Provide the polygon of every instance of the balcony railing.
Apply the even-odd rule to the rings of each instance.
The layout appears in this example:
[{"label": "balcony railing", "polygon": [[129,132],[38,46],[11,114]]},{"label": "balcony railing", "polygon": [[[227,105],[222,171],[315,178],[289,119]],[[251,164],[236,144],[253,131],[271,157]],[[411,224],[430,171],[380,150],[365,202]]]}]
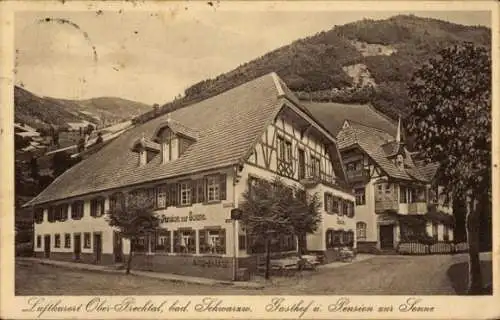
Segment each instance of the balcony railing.
[{"label": "balcony railing", "polygon": [[391,199],[387,199],[383,200],[376,200],[375,203],[375,212],[378,213],[382,213],[386,211],[387,210],[399,211],[399,204],[397,200],[396,199],[390,200]]},{"label": "balcony railing", "polygon": [[368,170],[364,169],[361,170],[349,171],[346,172],[348,177],[349,181],[353,182],[358,181],[365,181],[369,179],[369,175]]}]

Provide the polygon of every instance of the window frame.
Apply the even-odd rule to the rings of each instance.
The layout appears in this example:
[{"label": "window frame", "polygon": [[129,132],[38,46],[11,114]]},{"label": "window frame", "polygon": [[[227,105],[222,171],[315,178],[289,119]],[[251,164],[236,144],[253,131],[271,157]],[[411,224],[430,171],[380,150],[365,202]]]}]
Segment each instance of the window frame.
[{"label": "window frame", "polygon": [[360,221],[356,222],[356,236],[358,240],[366,240],[367,236],[366,237],[367,231],[367,223],[363,221]]},{"label": "window frame", "polygon": [[57,234],[54,234],[54,248],[61,248],[61,235],[59,233],[55,233]]},{"label": "window frame", "polygon": [[[184,181],[180,181],[178,185],[179,185],[179,206],[188,206],[192,205],[192,181],[190,180],[186,180]],[[183,196],[185,195],[186,197],[185,201],[183,201]],[[185,186],[187,188],[182,188]]]},{"label": "window frame", "polygon": [[[71,219],[74,220],[80,220],[83,218],[84,214],[84,201],[82,200],[76,200],[71,203]],[[79,212],[78,208],[81,208],[81,212]]]},{"label": "window frame", "polygon": [[[354,188],[355,200],[355,204],[358,205],[366,205],[366,187],[356,187],[358,188]],[[363,192],[358,192],[361,190]],[[357,200],[359,199],[360,201]]]},{"label": "window frame", "polygon": [[64,248],[71,248],[71,234],[69,233],[65,233],[64,236]]},{"label": "window frame", "polygon": [[[91,249],[92,244],[91,241],[91,233],[89,232],[84,232],[83,235],[83,248],[86,249]],[[87,239],[88,241],[88,246],[87,243]]]},{"label": "window frame", "polygon": [[[207,196],[206,202],[210,203],[211,202],[217,202],[221,200],[220,197],[221,191],[220,193],[221,187],[221,176],[219,175],[208,175],[210,176],[206,176],[206,198]],[[213,190],[213,197],[211,200],[211,188],[213,187],[217,188]]]},{"label": "window frame", "polygon": [[[155,207],[158,209],[163,209],[167,208],[168,204],[168,188],[166,184],[162,185],[160,185],[155,187]],[[159,196],[163,193],[163,197]],[[164,202],[161,206],[162,201]],[[164,200],[160,201],[160,199]]]},{"label": "window frame", "polygon": [[41,248],[42,246],[42,237],[41,235],[37,235],[36,238],[36,248]]},{"label": "window frame", "polygon": [[[105,198],[100,196],[92,199],[91,200],[90,204],[91,216],[95,218],[97,218],[101,217],[105,215]],[[97,209],[100,208],[100,210]]]}]

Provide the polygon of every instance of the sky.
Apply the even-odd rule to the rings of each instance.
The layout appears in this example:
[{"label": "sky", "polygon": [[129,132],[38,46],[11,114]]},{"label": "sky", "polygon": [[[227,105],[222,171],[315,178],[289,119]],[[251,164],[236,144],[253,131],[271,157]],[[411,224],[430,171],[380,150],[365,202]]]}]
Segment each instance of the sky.
[{"label": "sky", "polygon": [[411,14],[439,19],[467,25],[481,25],[490,27],[491,21],[489,12],[474,11],[381,12],[345,11],[232,11],[212,10],[198,11],[177,9],[158,11],[127,11],[17,12],[15,16],[16,82],[37,95],[73,99],[84,99],[102,96],[114,96],[151,104],[168,102],[196,82],[216,76],[295,40],[347,23],[365,18],[374,19],[384,19],[397,14]]}]

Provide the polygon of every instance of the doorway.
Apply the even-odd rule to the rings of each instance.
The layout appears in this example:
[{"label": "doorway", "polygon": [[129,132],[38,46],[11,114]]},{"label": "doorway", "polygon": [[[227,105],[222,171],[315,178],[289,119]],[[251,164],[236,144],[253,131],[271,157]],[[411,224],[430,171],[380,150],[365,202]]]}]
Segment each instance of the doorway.
[{"label": "doorway", "polygon": [[50,258],[51,238],[51,236],[49,235],[45,235],[44,238],[44,257],[46,258]]},{"label": "doorway", "polygon": [[79,261],[80,261],[81,257],[81,234],[74,234],[74,260]]},{"label": "doorway", "polygon": [[394,225],[380,225],[379,227],[380,243],[380,248],[383,249],[393,249],[394,247]]},{"label": "doorway", "polygon": [[114,261],[115,263],[119,263],[123,262],[123,244],[121,235],[117,232],[115,231],[113,234],[113,238],[114,246],[113,244]]},{"label": "doorway", "polygon": [[93,246],[94,256],[94,260],[95,264],[100,264],[101,260],[102,248],[102,234],[100,233],[94,233],[93,238],[94,236]]}]

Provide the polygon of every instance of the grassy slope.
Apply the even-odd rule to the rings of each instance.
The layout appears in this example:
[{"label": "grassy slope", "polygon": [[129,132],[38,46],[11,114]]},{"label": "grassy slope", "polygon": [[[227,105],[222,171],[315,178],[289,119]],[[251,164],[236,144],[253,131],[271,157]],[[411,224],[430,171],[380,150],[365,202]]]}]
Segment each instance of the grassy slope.
[{"label": "grassy slope", "polygon": [[[295,91],[301,98],[349,103],[364,103],[369,102],[389,116],[395,117],[399,114],[406,115],[409,109],[406,87],[414,70],[441,49],[460,42],[469,41],[479,45],[490,46],[491,40],[490,28],[465,26],[433,19],[401,15],[384,20],[363,20],[336,27],[277,49],[217,77],[196,83],[185,91],[185,97],[179,101],[164,105],[161,113],[166,112],[214,95],[267,73],[274,71],[280,75],[291,89]],[[377,89],[351,89],[352,80],[341,67],[357,63],[366,64],[377,85]],[[390,56],[379,56],[363,57],[351,43],[350,39],[375,44],[391,45],[398,51]],[[142,117],[143,121],[155,115],[151,113]]]}]

